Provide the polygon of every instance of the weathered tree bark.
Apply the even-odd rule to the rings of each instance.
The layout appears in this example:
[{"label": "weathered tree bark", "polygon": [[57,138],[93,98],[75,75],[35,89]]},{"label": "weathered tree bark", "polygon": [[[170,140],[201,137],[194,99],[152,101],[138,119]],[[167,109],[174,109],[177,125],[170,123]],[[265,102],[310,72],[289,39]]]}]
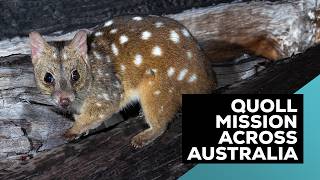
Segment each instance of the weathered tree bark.
[{"label": "weathered tree bark", "polygon": [[[7,179],[36,179],[53,178],[79,179],[83,178],[106,179],[126,178],[135,179],[173,179],[180,176],[193,166],[193,164],[181,164],[181,117],[179,112],[173,122],[163,136],[158,139],[149,146],[136,150],[130,146],[130,138],[147,126],[141,118],[130,119],[114,127],[99,132],[95,134],[72,143],[66,144],[46,152],[39,153],[30,160],[28,156],[22,161],[12,161],[12,158],[0,162],[0,177]],[[269,65],[272,68],[268,68],[257,75],[242,82],[237,83],[229,87],[220,89],[215,93],[292,93],[301,87],[320,73],[320,61],[317,60],[320,56],[320,45],[308,51],[304,54]]]},{"label": "weathered tree bark", "polygon": [[244,80],[226,87],[218,89],[216,93],[231,94],[283,94],[294,93],[320,74],[320,63],[319,59],[320,55],[320,47],[319,45],[310,49],[306,52],[302,54],[273,63],[266,64],[266,70],[259,72],[253,76]]},{"label": "weathered tree bark", "polygon": [[[116,115],[91,136],[67,145],[61,137],[62,133],[71,126],[70,116],[57,111],[52,105],[49,97],[40,94],[35,85],[30,57],[26,38],[17,38],[0,42],[0,56],[13,56],[0,58],[0,178],[49,178],[53,177],[70,178],[84,177],[93,178],[113,178],[117,177],[132,178],[158,179],[178,177],[193,166],[181,164],[181,117],[177,116],[167,132],[151,145],[139,150],[134,150],[130,145],[130,138],[144,127],[143,120],[132,118],[124,122],[123,116]],[[293,54],[302,52],[318,43],[319,39],[319,4],[314,0],[304,0],[292,1],[288,0],[275,3],[263,2],[238,3],[228,4],[186,11],[178,14],[168,15],[184,24],[198,40],[200,44],[211,59],[227,59],[242,56],[235,61],[224,63],[215,63],[213,67],[217,73],[219,88],[216,93],[292,93],[320,73],[319,47],[314,48],[304,54],[274,63],[269,62],[262,58],[250,57],[242,53],[252,53],[273,59],[289,57]],[[2,13],[10,11],[0,23],[0,27],[7,27],[7,33],[0,28],[0,37],[11,37],[19,35],[25,35],[31,30],[38,30],[47,34],[58,31],[59,33],[50,34],[46,39],[57,40],[63,40],[70,39],[74,34],[63,34],[81,28],[88,28],[96,25],[115,15],[127,13],[150,13],[154,14],[173,13],[192,7],[193,3],[197,2],[197,6],[205,6],[217,1],[193,1],[189,0],[167,1],[122,1],[128,3],[116,3],[119,1],[106,1],[89,4],[82,0],[69,2],[57,1],[53,2],[45,1],[6,1],[0,3],[0,7],[6,7],[5,11],[0,11],[0,17],[4,17]],[[21,11],[26,11],[25,21],[13,18],[9,23],[9,16],[21,16]],[[27,8],[35,6],[34,12],[27,12]],[[15,8],[26,6],[17,12],[12,12]],[[39,20],[34,21],[35,16],[39,16]],[[25,28],[19,29],[25,22]],[[38,153],[41,151],[50,149],[50,151]],[[156,10],[157,5],[161,6]]]},{"label": "weathered tree bark", "polygon": [[0,176],[4,179],[72,179],[174,179],[180,176],[194,165],[191,164],[187,165],[182,163],[181,156],[181,117],[179,114],[170,126],[169,130],[155,143],[145,148],[136,150],[130,144],[131,138],[145,127],[142,119],[131,119],[107,131],[96,134],[74,143],[70,143],[40,154],[30,160],[23,162],[24,165],[19,165],[8,168],[4,171],[0,171]]},{"label": "weathered tree bark", "polygon": [[320,7],[316,0],[298,0],[292,1],[281,1],[272,3],[263,1],[244,3],[238,3],[223,5],[212,8],[206,8],[191,10],[179,14],[168,16],[177,20],[186,26],[193,33],[207,53],[212,59],[225,60],[222,57],[230,58],[239,53],[241,49],[269,59],[276,60],[288,57],[298,53],[303,52],[320,41],[319,37],[320,29],[317,23],[320,17],[317,11]]}]

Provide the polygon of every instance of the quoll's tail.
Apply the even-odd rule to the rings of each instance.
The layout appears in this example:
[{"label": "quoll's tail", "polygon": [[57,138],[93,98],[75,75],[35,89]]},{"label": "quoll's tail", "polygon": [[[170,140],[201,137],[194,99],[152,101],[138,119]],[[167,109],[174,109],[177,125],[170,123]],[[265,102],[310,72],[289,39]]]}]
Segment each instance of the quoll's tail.
[{"label": "quoll's tail", "polygon": [[176,15],[169,15],[169,17],[178,21],[188,28],[194,36],[199,42],[201,46],[205,51],[208,57],[215,62],[219,62],[239,57],[244,53],[252,54],[264,57],[271,60],[276,60],[288,57],[294,54],[304,51],[315,44],[319,41],[319,7],[315,0],[290,0],[286,1],[272,3],[263,1],[259,2],[222,4],[218,6],[206,8],[190,10],[184,12]]}]

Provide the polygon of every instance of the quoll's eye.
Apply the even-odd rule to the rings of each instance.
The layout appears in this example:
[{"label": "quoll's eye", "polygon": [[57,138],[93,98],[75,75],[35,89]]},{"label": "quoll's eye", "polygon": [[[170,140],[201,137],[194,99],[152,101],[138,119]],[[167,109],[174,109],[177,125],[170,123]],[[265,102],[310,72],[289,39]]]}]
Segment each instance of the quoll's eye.
[{"label": "quoll's eye", "polygon": [[80,75],[77,70],[73,70],[71,76],[72,81],[75,82],[79,80],[80,79]]},{"label": "quoll's eye", "polygon": [[44,81],[48,84],[52,84],[54,82],[54,78],[52,74],[47,72],[44,77]]}]

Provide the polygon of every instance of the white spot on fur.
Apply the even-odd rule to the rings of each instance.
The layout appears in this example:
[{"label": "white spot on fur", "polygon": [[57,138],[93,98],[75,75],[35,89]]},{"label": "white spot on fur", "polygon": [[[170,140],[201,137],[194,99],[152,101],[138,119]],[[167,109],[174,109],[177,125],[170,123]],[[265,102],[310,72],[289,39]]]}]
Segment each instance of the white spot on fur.
[{"label": "white spot on fur", "polygon": [[103,35],[103,33],[101,32],[96,32],[95,35],[97,37]]},{"label": "white spot on fur", "polygon": [[161,106],[159,112],[160,113],[162,113],[164,109],[164,106]]},{"label": "white spot on fur", "polygon": [[149,85],[153,85],[155,83],[153,81],[149,81],[148,83]]},{"label": "white spot on fur", "polygon": [[160,22],[156,22],[155,25],[156,28],[159,28],[163,26],[163,23],[159,21]]},{"label": "white spot on fur", "polygon": [[107,55],[106,58],[107,63],[111,63],[111,59],[110,56]]},{"label": "white spot on fur", "polygon": [[105,100],[109,101],[110,99],[109,95],[105,93],[102,94],[102,95]]},{"label": "white spot on fur", "polygon": [[67,53],[64,52],[63,55],[63,59],[66,60],[68,58]]},{"label": "white spot on fur", "polygon": [[134,59],[134,64],[138,66],[140,66],[143,60],[143,57],[139,54],[137,54]]},{"label": "white spot on fur", "polygon": [[142,19],[142,17],[138,16],[131,18],[136,21],[141,21]]},{"label": "white spot on fur", "polygon": [[170,32],[170,40],[176,44],[179,43],[180,39],[180,36],[173,30],[171,31]]},{"label": "white spot on fur", "polygon": [[173,93],[174,92],[174,88],[172,87],[169,88],[169,93]]},{"label": "white spot on fur", "polygon": [[177,80],[179,81],[183,80],[188,71],[188,69],[185,69],[181,70],[178,76]]},{"label": "white spot on fur", "polygon": [[57,53],[55,52],[54,51],[53,56],[56,60],[57,56]]},{"label": "white spot on fur", "polygon": [[186,37],[190,37],[190,34],[187,29],[183,29],[181,30],[183,35]]},{"label": "white spot on fur", "polygon": [[95,58],[101,60],[102,58],[100,54],[95,51],[93,51],[93,56],[94,54]]},{"label": "white spot on fur", "polygon": [[123,71],[123,73],[126,69],[125,65],[121,64],[120,67],[121,71]]},{"label": "white spot on fur", "polygon": [[145,32],[142,32],[141,39],[146,40],[147,40],[152,36],[151,32],[147,31],[143,31]]},{"label": "white spot on fur", "polygon": [[111,20],[107,21],[104,25],[104,27],[107,27],[112,25],[113,24],[113,20]]},{"label": "white spot on fur", "polygon": [[171,67],[169,67],[167,71],[167,73],[168,77],[172,77],[173,76],[175,72],[175,68]]},{"label": "white spot on fur", "polygon": [[100,107],[103,105],[100,103],[96,103],[97,106]]},{"label": "white spot on fur", "polygon": [[113,43],[111,46],[112,51],[114,54],[114,55],[118,56],[119,52],[119,51],[115,44]]},{"label": "white spot on fur", "polygon": [[105,73],[105,76],[108,77],[111,75],[109,73]]},{"label": "white spot on fur", "polygon": [[162,92],[158,90],[156,90],[156,92],[155,90],[153,94],[156,95],[158,95]]},{"label": "white spot on fur", "polygon": [[187,51],[187,57],[190,59],[192,59],[193,55],[194,54],[190,51]]},{"label": "white spot on fur", "polygon": [[189,79],[188,82],[191,83],[197,80],[197,75],[196,74],[192,74]]},{"label": "white spot on fur", "polygon": [[116,29],[112,29],[111,31],[110,29],[110,34],[114,34],[117,33],[118,30]]},{"label": "white spot on fur", "polygon": [[105,117],[103,115],[99,115],[99,118],[103,119]]},{"label": "white spot on fur", "polygon": [[152,54],[155,56],[161,56],[162,55],[162,51],[160,47],[159,46],[155,46],[152,50]]},{"label": "white spot on fur", "polygon": [[128,42],[128,37],[125,35],[121,35],[119,39],[120,43],[120,44],[124,44],[124,43]]}]

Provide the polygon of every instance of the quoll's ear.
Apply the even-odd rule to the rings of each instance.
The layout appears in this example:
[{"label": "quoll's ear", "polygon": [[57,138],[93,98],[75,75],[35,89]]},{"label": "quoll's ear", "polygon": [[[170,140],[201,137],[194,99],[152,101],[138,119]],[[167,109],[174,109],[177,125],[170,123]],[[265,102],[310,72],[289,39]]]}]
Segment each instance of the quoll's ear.
[{"label": "quoll's ear", "polygon": [[87,58],[87,53],[88,49],[87,44],[87,31],[85,30],[79,30],[81,31],[77,32],[70,44],[71,48],[75,49],[77,52],[78,53],[86,60]]},{"label": "quoll's ear", "polygon": [[37,64],[36,63],[44,50],[47,43],[43,38],[38,32],[31,32],[29,35],[30,44],[31,48],[31,52],[32,62],[33,64]]}]

